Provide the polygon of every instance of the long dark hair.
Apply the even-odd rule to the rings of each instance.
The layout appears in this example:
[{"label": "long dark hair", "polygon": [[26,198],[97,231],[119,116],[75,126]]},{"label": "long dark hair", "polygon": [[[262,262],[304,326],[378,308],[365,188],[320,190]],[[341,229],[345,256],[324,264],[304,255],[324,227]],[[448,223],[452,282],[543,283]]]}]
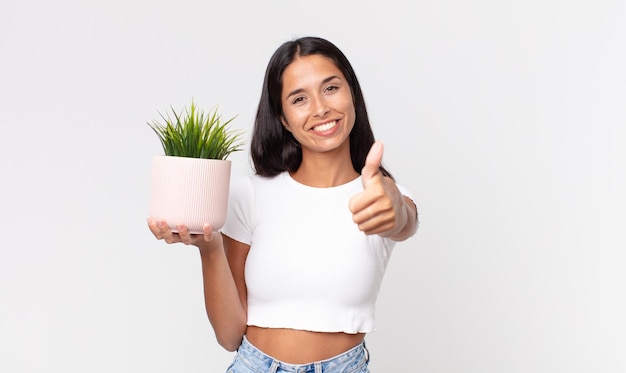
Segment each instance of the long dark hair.
[{"label": "long dark hair", "polygon": [[[284,171],[295,172],[299,167],[302,160],[302,151],[299,144],[292,134],[283,127],[280,119],[283,114],[281,96],[283,83],[282,76],[285,69],[293,62],[296,57],[314,55],[319,54],[331,59],[344,75],[351,89],[356,115],[355,123],[350,135],[350,147],[351,159],[354,169],[360,173],[365,164],[365,159],[375,139],[369,121],[364,98],[355,73],[350,63],[343,53],[332,43],[324,39],[316,37],[305,37],[286,42],[277,49],[269,61],[266,71],[251,142],[251,153],[256,175],[272,177]],[[384,176],[392,176],[382,165],[380,169]]]}]

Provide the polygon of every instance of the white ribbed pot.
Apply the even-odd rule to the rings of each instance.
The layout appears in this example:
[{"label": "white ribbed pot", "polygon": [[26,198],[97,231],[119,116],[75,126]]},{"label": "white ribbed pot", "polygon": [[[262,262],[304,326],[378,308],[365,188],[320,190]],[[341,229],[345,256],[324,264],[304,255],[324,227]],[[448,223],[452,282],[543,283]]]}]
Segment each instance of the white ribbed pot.
[{"label": "white ribbed pot", "polygon": [[155,155],[153,158],[151,187],[150,216],[156,219],[165,219],[170,227],[176,233],[176,224],[185,224],[192,233],[202,234],[204,224],[209,223],[215,231],[223,227],[226,217],[229,191],[231,164],[230,160],[221,160]]}]

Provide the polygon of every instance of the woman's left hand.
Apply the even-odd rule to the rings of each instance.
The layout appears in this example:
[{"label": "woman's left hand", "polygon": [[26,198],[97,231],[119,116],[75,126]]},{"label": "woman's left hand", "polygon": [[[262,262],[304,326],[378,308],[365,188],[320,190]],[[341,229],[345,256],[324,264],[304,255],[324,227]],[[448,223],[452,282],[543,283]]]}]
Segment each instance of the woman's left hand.
[{"label": "woman's left hand", "polygon": [[383,143],[375,142],[372,146],[366,159],[365,165],[361,173],[364,190],[351,198],[349,207],[353,215],[353,220],[358,226],[360,230],[369,235],[376,234],[398,240],[404,240],[416,231],[411,227],[416,225],[415,219],[411,219],[410,211],[415,211],[413,203],[401,194],[395,183],[391,178],[383,176],[379,169],[382,161],[383,151]]}]

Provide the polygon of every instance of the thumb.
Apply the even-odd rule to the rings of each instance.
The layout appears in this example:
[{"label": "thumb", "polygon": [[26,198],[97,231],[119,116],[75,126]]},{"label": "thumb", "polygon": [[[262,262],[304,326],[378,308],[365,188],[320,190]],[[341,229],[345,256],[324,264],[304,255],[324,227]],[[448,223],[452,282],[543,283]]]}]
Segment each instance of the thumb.
[{"label": "thumb", "polygon": [[362,177],[363,186],[366,187],[370,180],[378,174],[382,162],[383,152],[384,148],[382,142],[377,141],[371,147],[366,158],[364,166],[361,173]]}]

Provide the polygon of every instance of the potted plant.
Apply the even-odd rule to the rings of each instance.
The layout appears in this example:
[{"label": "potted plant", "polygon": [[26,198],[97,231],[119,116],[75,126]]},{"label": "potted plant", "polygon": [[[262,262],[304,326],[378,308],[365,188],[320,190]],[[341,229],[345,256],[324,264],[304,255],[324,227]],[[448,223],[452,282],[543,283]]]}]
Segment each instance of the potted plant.
[{"label": "potted plant", "polygon": [[171,108],[173,119],[169,114],[161,115],[162,122],[154,120],[148,124],[158,136],[165,154],[153,156],[151,186],[150,215],[157,219],[165,219],[172,230],[176,232],[176,225],[182,223],[186,225],[191,233],[202,233],[203,223],[209,223],[216,230],[223,226],[226,215],[230,181],[231,162],[226,158],[232,153],[243,149],[242,130],[230,129],[229,126],[235,118],[223,120],[216,107],[206,113],[197,107],[193,101],[179,113]]}]

